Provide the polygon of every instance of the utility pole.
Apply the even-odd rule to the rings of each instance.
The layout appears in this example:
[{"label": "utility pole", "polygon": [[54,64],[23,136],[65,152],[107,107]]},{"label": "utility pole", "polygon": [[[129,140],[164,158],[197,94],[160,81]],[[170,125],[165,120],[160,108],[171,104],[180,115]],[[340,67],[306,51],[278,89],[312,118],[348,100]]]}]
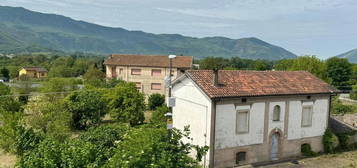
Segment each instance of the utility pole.
[{"label": "utility pole", "polygon": [[[170,55],[168,56],[169,60],[169,69],[168,86],[168,97],[167,101],[169,109],[169,113],[166,114],[166,117],[171,118],[172,118],[172,112],[173,114],[172,109],[173,106],[172,101],[172,61],[175,57],[176,59],[176,55]],[[168,124],[167,128],[169,129],[173,128],[171,127],[173,126]]]}]

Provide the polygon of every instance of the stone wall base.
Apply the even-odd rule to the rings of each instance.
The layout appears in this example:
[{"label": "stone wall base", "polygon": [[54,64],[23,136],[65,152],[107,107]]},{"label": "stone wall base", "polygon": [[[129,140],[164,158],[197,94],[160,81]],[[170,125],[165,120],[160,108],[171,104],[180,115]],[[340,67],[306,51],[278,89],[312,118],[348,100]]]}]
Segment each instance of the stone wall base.
[{"label": "stone wall base", "polygon": [[[240,165],[271,161],[271,155],[270,153],[271,147],[269,142],[266,143],[246,146],[222,149],[215,149],[215,167],[219,168],[234,167],[239,165],[236,162],[236,154],[239,152],[246,152],[246,161]],[[288,158],[293,158],[301,156],[301,145],[306,143],[311,145],[313,152],[319,152],[323,151],[322,136],[314,137],[292,140],[282,139],[279,148],[279,160],[284,160]]]}]

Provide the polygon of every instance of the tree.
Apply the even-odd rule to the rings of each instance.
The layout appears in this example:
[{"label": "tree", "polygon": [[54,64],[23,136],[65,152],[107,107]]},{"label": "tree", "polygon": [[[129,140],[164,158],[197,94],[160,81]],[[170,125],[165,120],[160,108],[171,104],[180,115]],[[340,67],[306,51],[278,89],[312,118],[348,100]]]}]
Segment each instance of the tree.
[{"label": "tree", "polygon": [[21,126],[22,124],[21,122],[23,118],[23,114],[20,112],[15,112],[5,111],[4,109],[0,108],[0,121],[1,125],[0,130],[0,148],[6,151],[7,152],[16,153],[16,148],[15,146],[16,140],[18,136],[18,130]]},{"label": "tree", "polygon": [[84,74],[83,78],[85,81],[85,85],[91,87],[104,87],[106,86],[105,77],[105,73],[104,73],[98,69],[94,67],[92,68],[91,68]]},{"label": "tree", "polygon": [[89,126],[97,124],[101,121],[102,117],[106,114],[106,102],[104,101],[102,96],[100,92],[96,90],[90,90],[87,89],[75,92],[74,92],[65,98],[65,109],[71,113],[72,115],[72,126],[77,129],[85,129]]},{"label": "tree", "polygon": [[2,109],[8,112],[16,112],[21,111],[21,106],[20,102],[16,101],[13,96],[11,92],[11,91],[10,87],[2,83],[0,83],[0,109]]},{"label": "tree", "polygon": [[162,107],[157,107],[157,108],[152,114],[151,122],[156,123],[164,123],[164,125],[166,125],[167,117],[165,115],[169,112],[169,108],[166,106],[160,106]]},{"label": "tree", "polygon": [[8,79],[10,78],[10,73],[8,69],[4,67],[0,70],[0,75],[5,78]]},{"label": "tree", "polygon": [[[145,126],[131,130],[117,146],[116,153],[105,166],[109,168],[124,167],[154,167],[187,168],[200,167],[199,162],[208,150],[208,147],[200,147],[187,143],[182,143],[181,138],[189,138],[189,132],[186,128],[184,132],[175,129],[171,130],[167,130],[166,128],[160,128]],[[195,159],[191,158],[188,154],[194,149],[198,152]]]},{"label": "tree", "polygon": [[45,82],[44,82],[41,88],[41,92],[44,93],[49,93],[45,96],[50,100],[53,101],[64,97],[69,94],[64,92],[67,92],[74,91],[78,89],[78,85],[77,87],[78,82],[74,79],[58,78],[52,78]]},{"label": "tree", "polygon": [[150,110],[154,110],[158,107],[162,106],[165,102],[165,96],[157,93],[150,95],[148,99],[148,106]]},{"label": "tree", "polygon": [[331,79],[331,83],[334,87],[335,86],[340,89],[344,89],[349,88],[349,83],[347,82],[351,79],[352,71],[352,67],[351,63],[349,63],[347,59],[343,58],[342,58],[335,57],[331,58],[326,61],[327,69],[327,74],[330,79]]},{"label": "tree", "polygon": [[268,64],[264,61],[260,60],[256,60],[254,65],[254,69],[259,71],[263,71],[268,70],[270,69]]},{"label": "tree", "polygon": [[71,119],[71,115],[64,107],[63,103],[59,101],[49,101],[44,98],[39,98],[29,102],[25,107],[24,112],[29,115],[26,117],[26,121],[27,125],[37,131],[39,131],[46,135],[54,138],[58,140],[63,140],[67,138],[71,135],[70,128]]},{"label": "tree", "polygon": [[144,95],[137,90],[135,85],[136,84],[132,83],[123,82],[119,84],[116,87],[106,94],[106,96],[108,100],[108,106],[111,116],[122,122],[126,122],[131,124],[129,125],[137,125],[142,124],[145,118],[144,117],[145,104],[144,101]]},{"label": "tree", "polygon": [[201,60],[200,61],[200,69],[205,69],[209,70],[218,69],[222,69],[228,65],[228,60],[225,59],[221,57],[207,57]]}]

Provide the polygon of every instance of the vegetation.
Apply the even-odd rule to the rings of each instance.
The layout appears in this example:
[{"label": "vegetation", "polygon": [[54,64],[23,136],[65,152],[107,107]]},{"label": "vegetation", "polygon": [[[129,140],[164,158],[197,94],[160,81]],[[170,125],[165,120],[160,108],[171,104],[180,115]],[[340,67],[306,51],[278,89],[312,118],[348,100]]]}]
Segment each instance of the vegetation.
[{"label": "vegetation", "polygon": [[311,157],[315,156],[318,154],[316,153],[314,151],[313,152],[310,144],[304,144],[302,145],[301,146],[301,152],[304,156]]},{"label": "vegetation", "polygon": [[336,148],[339,146],[339,141],[337,136],[329,129],[327,129],[324,134],[323,137],[324,152],[329,153],[334,153],[336,152]]},{"label": "vegetation", "polygon": [[144,94],[139,92],[136,88],[135,84],[134,83],[130,83],[122,82],[112,89],[105,95],[108,101],[108,109],[111,116],[121,122],[127,122],[131,124],[133,126],[143,124],[144,118],[145,103],[144,102]]},{"label": "vegetation", "polygon": [[70,112],[72,116],[72,126],[76,129],[85,129],[90,126],[98,124],[106,113],[106,103],[100,92],[96,90],[82,90],[80,91],[74,92],[67,97],[64,101],[65,106],[64,104],[66,110]]},{"label": "vegetation", "polygon": [[149,96],[148,101],[148,107],[150,110],[154,110],[158,107],[163,106],[165,102],[165,95],[163,95],[156,93],[157,94],[153,94]]}]

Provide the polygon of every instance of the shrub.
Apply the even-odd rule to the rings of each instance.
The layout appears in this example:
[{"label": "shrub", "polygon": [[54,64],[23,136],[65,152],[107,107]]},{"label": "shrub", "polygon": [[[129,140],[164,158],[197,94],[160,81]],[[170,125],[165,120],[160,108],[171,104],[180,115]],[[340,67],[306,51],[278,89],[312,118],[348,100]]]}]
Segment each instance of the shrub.
[{"label": "shrub", "polygon": [[24,154],[17,163],[17,167],[22,168],[51,168],[62,167],[61,152],[63,149],[65,144],[62,142],[57,141],[50,138],[46,138],[38,144],[38,147],[33,150],[24,153]]},{"label": "shrub", "polygon": [[97,158],[97,155],[101,154],[98,150],[94,144],[76,139],[77,140],[72,140],[67,142],[64,146],[60,152],[61,152],[61,163],[62,161],[61,167],[77,168],[78,167],[98,167],[95,162]]},{"label": "shrub", "polygon": [[323,136],[323,140],[324,150],[326,153],[335,153],[335,150],[336,148],[339,144],[338,137],[329,129],[327,129],[324,134]]},{"label": "shrub", "polygon": [[86,132],[79,137],[79,140],[86,142],[89,142],[95,145],[98,152],[95,164],[97,165],[101,165],[105,164],[106,161],[114,155],[115,143],[122,140],[124,135],[129,129],[130,128],[126,125],[103,125],[105,126],[93,127],[89,128]]},{"label": "shrub", "polygon": [[311,157],[318,155],[313,151],[312,150],[311,145],[309,144],[302,144],[301,147],[301,152],[304,156]]},{"label": "shrub", "polygon": [[162,106],[165,102],[165,96],[160,94],[156,94],[158,93],[154,94],[153,94],[149,96],[148,101],[148,106],[150,110],[154,110],[158,107]]},{"label": "shrub", "polygon": [[145,104],[144,101],[144,95],[137,90],[135,85],[136,84],[132,83],[121,82],[121,83],[117,85],[114,89],[111,89],[106,95],[107,100],[108,98],[108,106],[111,116],[121,122],[124,122],[129,123],[133,126],[137,125],[142,124],[145,118],[144,117]]},{"label": "shrub", "polygon": [[344,114],[353,112],[353,107],[349,105],[345,105],[338,101],[335,101],[332,106],[332,113],[335,114]]},{"label": "shrub", "polygon": [[[188,155],[192,149],[197,147],[193,145],[188,143],[184,143],[180,140],[183,138],[188,138],[189,131],[182,132],[176,129],[170,130],[165,129],[167,128],[154,128],[145,126],[147,127],[139,127],[130,131],[118,145],[116,153],[109,161],[105,166],[106,167],[163,167],[177,168],[188,167],[186,168],[195,167],[199,167],[199,161],[203,158],[198,158],[194,159],[189,156]],[[207,151],[207,147],[203,147],[202,150],[196,150],[200,153],[196,156],[204,156]]]},{"label": "shrub", "polygon": [[167,119],[168,118],[164,115],[167,114],[169,112],[169,108],[166,106],[160,106],[162,107],[158,107],[152,114],[151,122],[156,123],[166,123]]},{"label": "shrub", "polygon": [[80,90],[82,91],[75,92],[66,97],[65,102],[65,106],[66,110],[70,112],[72,115],[72,126],[77,129],[85,129],[89,126],[97,124],[101,121],[102,117],[106,114],[106,103],[103,99],[102,96],[99,91],[95,90]]},{"label": "shrub", "polygon": [[21,122],[23,118],[23,114],[19,112],[12,112],[4,111],[4,110],[0,108],[0,124],[1,122],[0,131],[0,148],[1,148],[7,152],[16,153],[16,148],[15,146],[16,140],[18,136],[18,130],[21,126]]},{"label": "shrub", "polygon": [[34,150],[43,139],[43,136],[39,134],[35,133],[33,129],[27,129],[23,127],[19,127],[19,129],[17,129],[17,135],[15,143],[16,153],[17,154],[21,156],[27,151]]},{"label": "shrub", "polygon": [[63,107],[63,103],[59,102],[50,102],[45,99],[38,99],[40,100],[30,101],[25,107],[25,113],[29,114],[26,118],[27,124],[32,128],[40,131],[47,135],[59,140],[63,140],[68,137],[69,137],[70,133],[71,114]]},{"label": "shrub", "polygon": [[357,100],[357,85],[353,85],[352,87],[352,91],[350,95],[350,98],[356,100]]}]

